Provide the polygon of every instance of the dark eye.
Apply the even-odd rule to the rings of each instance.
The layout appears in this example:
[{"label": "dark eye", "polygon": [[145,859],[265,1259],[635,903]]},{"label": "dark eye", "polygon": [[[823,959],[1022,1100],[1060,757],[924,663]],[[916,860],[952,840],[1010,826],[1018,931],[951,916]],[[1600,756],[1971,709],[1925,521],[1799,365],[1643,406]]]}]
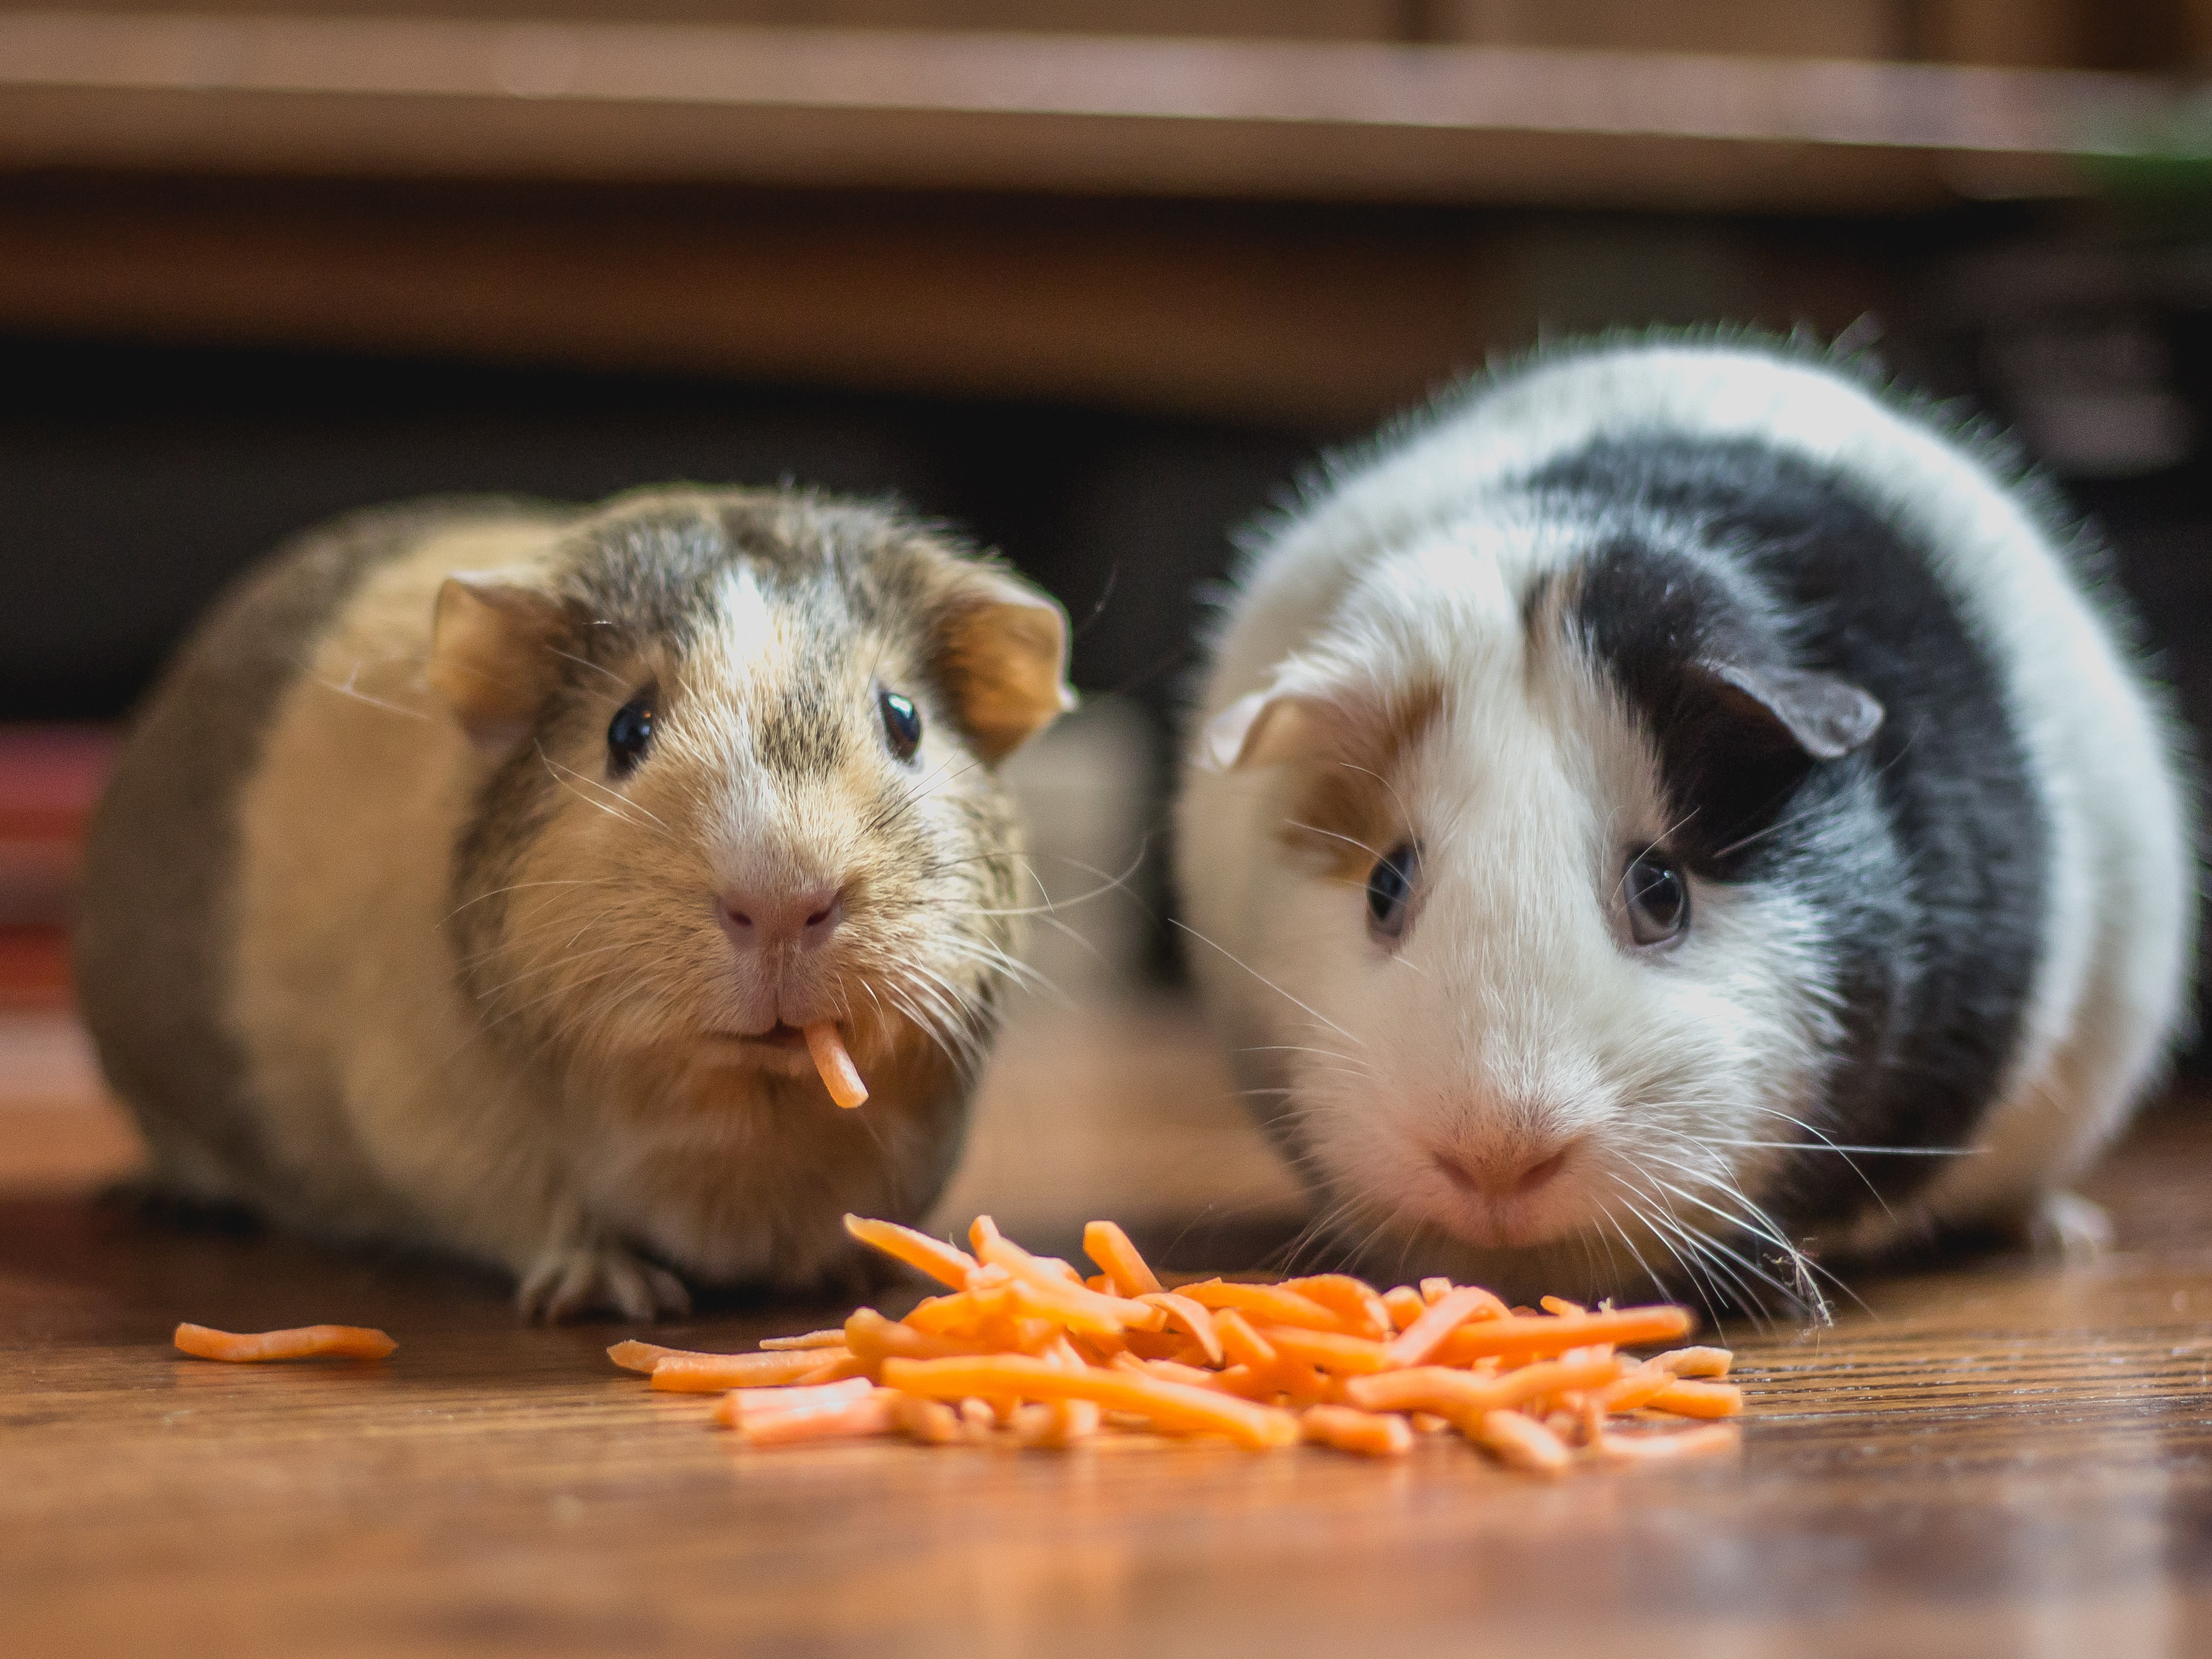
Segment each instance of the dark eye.
[{"label": "dark eye", "polygon": [[1688,884],[1677,866],[1662,853],[1649,848],[1631,860],[1622,883],[1631,934],[1637,945],[1646,947],[1663,945],[1678,938],[1687,930],[1690,907]]},{"label": "dark eye", "polygon": [[1401,844],[1374,865],[1366,886],[1371,933],[1380,939],[1396,939],[1405,933],[1419,866],[1419,851],[1412,842]]},{"label": "dark eye", "polygon": [[607,732],[610,775],[618,778],[628,775],[642,758],[649,747],[653,733],[657,690],[648,686],[618,710],[611,719]]},{"label": "dark eye", "polygon": [[902,762],[910,760],[917,750],[922,733],[922,720],[919,710],[912,701],[898,692],[885,690],[879,694],[879,708],[888,744],[894,756]]}]

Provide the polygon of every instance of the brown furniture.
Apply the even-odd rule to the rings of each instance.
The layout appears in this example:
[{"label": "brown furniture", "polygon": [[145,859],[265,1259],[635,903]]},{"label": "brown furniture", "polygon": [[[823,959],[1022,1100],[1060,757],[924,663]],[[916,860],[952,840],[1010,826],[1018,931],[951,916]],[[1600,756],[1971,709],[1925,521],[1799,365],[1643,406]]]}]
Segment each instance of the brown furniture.
[{"label": "brown furniture", "polygon": [[[1832,1329],[1730,1329],[1751,1406],[1740,1460],[1542,1481],[1503,1474],[1459,1443],[1430,1443],[1394,1466],[1308,1450],[1265,1456],[1194,1444],[1027,1455],[884,1445],[746,1453],[707,1424],[708,1400],[656,1395],[602,1355],[623,1328],[517,1328],[501,1289],[443,1269],[325,1255],[295,1243],[172,1231],[88,1201],[88,1178],[128,1151],[94,1103],[44,1099],[0,1111],[0,1590],[12,1650],[47,1654],[563,1655],[646,1651],[976,1656],[1272,1653],[1711,1656],[1714,1653],[2178,1656],[2212,1641],[2205,1541],[2212,1501],[2212,1276],[2205,1269],[2211,1133],[2199,1109],[2148,1123],[2092,1185],[2120,1222],[2120,1253],[2071,1272],[1999,1259],[1868,1287]],[[1189,1030],[1096,1014],[1089,1042],[1040,1044],[1000,1082],[1076,1140],[1032,1156],[1103,1208],[1160,1188],[1142,1152],[1155,1126],[1183,1122],[1173,1168],[1235,1181],[1251,1157],[1202,1064],[1170,1082]],[[383,1325],[401,1345],[387,1364],[233,1367],[182,1358],[167,1343],[179,1318],[244,1329],[326,1319]],[[732,1347],[843,1312],[787,1307],[692,1322],[663,1340]],[[1024,1180],[1023,1135],[1000,1145],[997,1198]],[[1161,1063],[1146,1080],[1110,1066],[1138,1051]],[[1172,1241],[1178,1218],[1154,1209],[1146,1231]],[[1143,1136],[1113,1133],[1111,1112],[1136,1111]],[[1187,1179],[1170,1195],[1201,1215]]]}]

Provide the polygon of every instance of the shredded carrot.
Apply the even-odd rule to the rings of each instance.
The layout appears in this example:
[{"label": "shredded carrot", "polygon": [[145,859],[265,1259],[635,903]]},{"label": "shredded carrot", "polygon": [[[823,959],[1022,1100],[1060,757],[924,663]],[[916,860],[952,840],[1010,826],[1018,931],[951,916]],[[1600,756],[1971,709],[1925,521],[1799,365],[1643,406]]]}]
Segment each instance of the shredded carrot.
[{"label": "shredded carrot", "polygon": [[843,1219],[847,1234],[957,1290],[965,1290],[978,1265],[973,1257],[957,1247],[895,1223],[863,1218],[848,1213]]},{"label": "shredded carrot", "polygon": [[847,1217],[849,1234],[945,1285],[899,1320],[857,1308],[841,1328],[764,1341],[757,1353],[698,1353],[630,1340],[608,1350],[616,1364],[650,1372],[657,1389],[722,1394],[713,1415],[749,1445],[768,1446],[896,1433],[918,1444],[1063,1449],[1136,1429],[1173,1437],[1212,1436],[1256,1450],[1301,1442],[1372,1456],[1408,1455],[1421,1438],[1465,1438],[1512,1468],[1553,1474],[1578,1461],[1620,1464],[1705,1455],[1740,1443],[1733,1425],[1668,1425],[1668,1419],[1732,1417],[1742,1403],[1725,1349],[1681,1346],[1641,1361],[1626,1352],[1682,1339],[1693,1322],[1686,1310],[1667,1306],[1616,1309],[1545,1297],[1539,1309],[1511,1308],[1489,1291],[1434,1278],[1381,1291],[1349,1274],[1318,1274],[1269,1285],[1211,1279],[1167,1291],[1120,1227],[1096,1221],[1085,1229],[1085,1251],[1103,1271],[1086,1279],[1071,1262],[1025,1250],[980,1216],[968,1233],[975,1254],[891,1223]]},{"label": "shredded carrot", "polygon": [[1504,1305],[1494,1294],[1479,1286],[1457,1287],[1431,1301],[1422,1315],[1388,1344],[1389,1363],[1395,1366],[1419,1365],[1429,1358],[1443,1341],[1469,1320],[1505,1317]]},{"label": "shredded carrot", "polygon": [[1300,1418],[1302,1438],[1345,1451],[1376,1456],[1401,1455],[1412,1449],[1413,1432],[1404,1417],[1393,1413],[1371,1413],[1345,1406],[1323,1404],[1310,1407]]},{"label": "shredded carrot", "polygon": [[958,1411],[945,1402],[892,1391],[894,1397],[892,1408],[894,1425],[909,1437],[928,1444],[951,1444],[965,1438]]},{"label": "shredded carrot", "polygon": [[817,1385],[871,1376],[873,1368],[872,1363],[848,1351],[841,1349],[833,1351],[819,1350],[793,1351],[810,1352],[818,1358],[829,1356],[816,1370],[800,1374],[793,1386]]},{"label": "shredded carrot", "polygon": [[821,1369],[829,1358],[844,1357],[839,1350],[811,1349],[792,1352],[723,1354],[673,1354],[661,1358],[652,1370],[652,1386],[658,1390],[697,1393],[794,1382]]},{"label": "shredded carrot", "polygon": [[1353,1405],[1370,1410],[1425,1410],[1449,1416],[1512,1408],[1558,1394],[1594,1388],[1611,1382],[1618,1375],[1620,1362],[1609,1354],[1533,1364],[1493,1377],[1480,1376],[1455,1368],[1431,1366],[1364,1376],[1346,1384],[1346,1397]]},{"label": "shredded carrot", "polygon": [[1735,1451],[1741,1447],[1741,1431],[1733,1425],[1714,1422],[1695,1429],[1670,1432],[1625,1434],[1600,1428],[1592,1437],[1592,1449],[1598,1456],[1620,1462],[1659,1461]]},{"label": "shredded carrot", "polygon": [[1492,1354],[1524,1359],[1547,1357],[1596,1341],[1640,1346],[1679,1337],[1691,1329],[1692,1317],[1686,1309],[1664,1305],[1567,1316],[1507,1315],[1453,1331],[1437,1356],[1453,1364]]},{"label": "shredded carrot", "polygon": [[750,1387],[730,1389],[716,1404],[714,1419],[725,1426],[737,1427],[748,1413],[755,1415],[832,1402],[848,1402],[869,1396],[876,1386],[864,1377],[821,1384]]},{"label": "shredded carrot", "polygon": [[1180,1293],[1212,1310],[1235,1310],[1273,1323],[1326,1331],[1340,1330],[1344,1322],[1335,1311],[1318,1301],[1280,1286],[1237,1283],[1215,1279],[1182,1285]]},{"label": "shredded carrot", "polygon": [[1347,1334],[1378,1340],[1390,1337],[1396,1328],[1383,1300],[1370,1285],[1348,1274],[1325,1274],[1285,1281],[1282,1288],[1313,1300],[1337,1313]]},{"label": "shredded carrot", "polygon": [[1594,1399],[1601,1411],[1623,1413],[1642,1407],[1674,1384],[1674,1375],[1648,1362],[1643,1367],[1624,1375],[1599,1390]]},{"label": "shredded carrot", "polygon": [[872,1437],[890,1433],[895,1425],[892,1412],[893,1396],[889,1389],[878,1389],[857,1399],[828,1401],[784,1410],[744,1413],[735,1426],[745,1443],[757,1448],[809,1441]]},{"label": "shredded carrot", "polygon": [[1322,1370],[1348,1375],[1363,1374],[1384,1370],[1389,1364],[1388,1352],[1382,1344],[1365,1338],[1280,1326],[1269,1326],[1264,1330],[1264,1340],[1285,1359],[1305,1362]]},{"label": "shredded carrot", "polygon": [[1103,1415],[1100,1406],[1086,1399],[1032,1402],[1018,1409],[1010,1424],[1016,1443],[1023,1447],[1063,1449],[1094,1437],[1099,1431]]},{"label": "shredded carrot", "polygon": [[1132,1297],[1159,1293],[1164,1287],[1121,1228],[1110,1221],[1095,1220],[1086,1224],[1083,1240],[1084,1250],[1121,1295]]},{"label": "shredded carrot", "polygon": [[1208,1364],[1217,1366],[1222,1364],[1224,1355],[1214,1316],[1206,1308],[1188,1297],[1172,1292],[1157,1291],[1144,1294],[1142,1299],[1161,1309],[1170,1323],[1183,1328],[1198,1345]]},{"label": "shredded carrot", "polygon": [[1225,1356],[1232,1364],[1246,1365],[1261,1372],[1273,1370],[1279,1358],[1274,1346],[1258,1333],[1241,1314],[1233,1309],[1224,1309],[1214,1316],[1214,1324]]},{"label": "shredded carrot", "polygon": [[1717,1418],[1739,1414],[1743,1403],[1741,1390],[1733,1384],[1683,1380],[1675,1382],[1645,1401],[1649,1407],[1678,1415],[1701,1418]]},{"label": "shredded carrot", "polygon": [[606,1351],[609,1358],[617,1366],[649,1375],[661,1358],[668,1357],[707,1358],[719,1357],[629,1339],[611,1346]]},{"label": "shredded carrot", "polygon": [[1511,1467],[1534,1473],[1555,1474],[1565,1469],[1571,1459],[1568,1447],[1548,1428],[1517,1413],[1500,1410],[1484,1413],[1474,1428],[1474,1437]]},{"label": "shredded carrot", "polygon": [[197,1358],[237,1363],[263,1362],[326,1357],[380,1359],[391,1355],[398,1345],[382,1330],[350,1326],[320,1325],[279,1329],[254,1334],[233,1334],[188,1322],[178,1324],[173,1340],[178,1350]]},{"label": "shredded carrot", "polygon": [[1426,1309],[1427,1304],[1418,1290],[1401,1285],[1383,1292],[1381,1298],[1395,1329],[1401,1331],[1411,1326]]},{"label": "shredded carrot", "polygon": [[888,1360],[883,1368],[885,1386],[934,1398],[996,1394],[1042,1400],[1090,1400],[1104,1407],[1143,1417],[1157,1430],[1164,1433],[1219,1434],[1255,1449],[1287,1443],[1297,1436],[1295,1419],[1286,1413],[1197,1389],[1115,1370],[1091,1368],[1076,1374],[1021,1355],[928,1361]]},{"label": "shredded carrot", "polygon": [[1691,1378],[1717,1378],[1727,1376],[1732,1365],[1732,1355],[1727,1349],[1692,1346],[1663,1352],[1651,1357],[1645,1364],[1665,1370],[1675,1376]]},{"label": "shredded carrot", "polygon": [[1034,1256],[1002,1236],[988,1216],[979,1216],[972,1224],[970,1237],[978,1258],[987,1264],[1005,1268],[1017,1284],[1050,1297],[1071,1310],[1079,1310],[1109,1329],[1158,1330],[1165,1322],[1163,1310],[1132,1298],[1105,1295],[1085,1288],[1063,1261]]},{"label": "shredded carrot", "polygon": [[868,1091],[844,1044],[834,1022],[823,1021],[805,1026],[804,1035],[811,1057],[827,1091],[839,1108],[858,1108],[870,1097]]}]

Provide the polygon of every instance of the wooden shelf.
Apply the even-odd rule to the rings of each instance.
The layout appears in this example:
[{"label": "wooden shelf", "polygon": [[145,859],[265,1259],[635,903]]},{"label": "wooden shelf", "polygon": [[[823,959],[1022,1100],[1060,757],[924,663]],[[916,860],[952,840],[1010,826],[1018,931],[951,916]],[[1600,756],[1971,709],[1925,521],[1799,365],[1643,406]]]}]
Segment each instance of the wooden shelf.
[{"label": "wooden shelf", "polygon": [[610,179],[1333,200],[1600,204],[1717,210],[1911,210],[1976,196],[2064,196],[2080,189],[2077,163],[2163,110],[2172,94],[2144,76],[1932,65],[1316,40],[1178,39],[482,19],[0,13],[0,168],[64,167],[361,177]]}]

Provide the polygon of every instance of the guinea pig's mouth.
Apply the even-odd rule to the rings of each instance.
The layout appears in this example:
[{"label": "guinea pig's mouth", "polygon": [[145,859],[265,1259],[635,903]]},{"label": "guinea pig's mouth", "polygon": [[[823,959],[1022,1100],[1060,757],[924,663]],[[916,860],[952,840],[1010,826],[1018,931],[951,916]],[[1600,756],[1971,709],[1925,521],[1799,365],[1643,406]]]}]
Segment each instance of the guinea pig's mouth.
[{"label": "guinea pig's mouth", "polygon": [[812,1077],[816,1070],[802,1028],[781,1020],[765,1030],[756,1034],[712,1030],[705,1034],[706,1053],[712,1063],[795,1077]]},{"label": "guinea pig's mouth", "polygon": [[781,1021],[764,1033],[741,1036],[739,1041],[763,1044],[778,1048],[804,1050],[806,1047],[806,1039],[801,1028]]}]

